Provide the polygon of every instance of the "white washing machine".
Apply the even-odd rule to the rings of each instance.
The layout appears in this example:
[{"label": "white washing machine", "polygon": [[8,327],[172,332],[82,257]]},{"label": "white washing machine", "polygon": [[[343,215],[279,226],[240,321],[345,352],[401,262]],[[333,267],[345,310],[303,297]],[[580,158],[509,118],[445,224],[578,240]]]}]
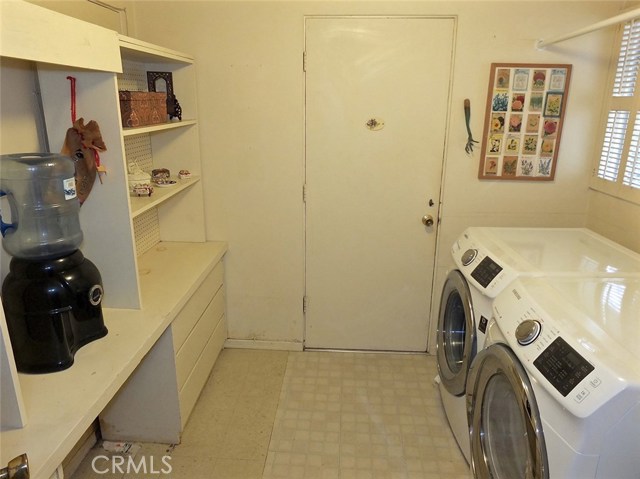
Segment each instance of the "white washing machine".
[{"label": "white washing machine", "polygon": [[499,479],[525,478],[548,479],[637,479],[640,475],[640,350],[640,278],[520,278],[495,299],[494,317],[489,324],[485,347],[477,356],[471,368],[467,386],[467,402],[472,454],[471,464],[475,477]]},{"label": "white washing machine", "polygon": [[518,277],[566,276],[571,277],[629,275],[640,275],[640,255],[629,250],[587,229],[579,228],[511,228],[474,227],[466,229],[452,247],[451,252],[457,269],[450,272],[442,289],[436,341],[438,373],[437,379],[444,409],[452,431],[465,458],[470,461],[470,451],[465,393],[469,368],[477,352],[483,349],[487,324],[492,312],[492,300]]}]

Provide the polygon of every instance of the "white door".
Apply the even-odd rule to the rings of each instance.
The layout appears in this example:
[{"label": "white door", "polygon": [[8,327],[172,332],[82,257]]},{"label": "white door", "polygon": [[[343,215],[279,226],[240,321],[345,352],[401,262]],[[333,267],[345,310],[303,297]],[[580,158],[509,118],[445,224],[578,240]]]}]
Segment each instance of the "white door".
[{"label": "white door", "polygon": [[[437,223],[455,21],[450,18],[387,17],[371,18],[309,18],[306,22],[306,315],[305,347],[315,348],[418,351],[426,351]],[[434,226],[425,226],[421,218],[426,215],[434,217]]]}]

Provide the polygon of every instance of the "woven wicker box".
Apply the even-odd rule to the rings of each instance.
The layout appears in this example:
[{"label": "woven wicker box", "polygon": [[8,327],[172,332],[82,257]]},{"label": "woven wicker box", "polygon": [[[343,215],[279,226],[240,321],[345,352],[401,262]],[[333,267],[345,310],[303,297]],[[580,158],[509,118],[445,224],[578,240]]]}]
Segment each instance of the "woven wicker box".
[{"label": "woven wicker box", "polygon": [[133,127],[137,127],[162,123],[167,122],[166,92],[119,91],[122,124],[124,128]]}]

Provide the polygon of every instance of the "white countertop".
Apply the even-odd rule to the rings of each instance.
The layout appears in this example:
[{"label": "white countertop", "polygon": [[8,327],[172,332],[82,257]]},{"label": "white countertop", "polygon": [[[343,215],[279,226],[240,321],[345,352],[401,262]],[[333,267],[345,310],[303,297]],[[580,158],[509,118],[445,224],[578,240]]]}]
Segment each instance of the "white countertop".
[{"label": "white countertop", "polygon": [[23,429],[0,432],[0,464],[6,465],[12,458],[26,452],[29,458],[31,477],[35,479],[48,479],[145,356],[193,293],[202,279],[212,270],[226,252],[227,244],[223,242],[200,243],[160,243],[137,260],[142,294],[143,310],[103,309],[108,335],[83,347],[76,353],[74,365],[66,370],[54,373],[38,375],[19,374],[20,383],[26,408],[27,424]]}]

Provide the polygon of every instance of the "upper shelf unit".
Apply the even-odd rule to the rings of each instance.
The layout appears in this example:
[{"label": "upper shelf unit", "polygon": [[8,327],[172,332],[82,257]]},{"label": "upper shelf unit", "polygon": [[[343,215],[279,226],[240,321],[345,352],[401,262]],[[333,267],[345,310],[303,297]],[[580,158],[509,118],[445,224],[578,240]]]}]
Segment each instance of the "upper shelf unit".
[{"label": "upper shelf unit", "polygon": [[176,185],[167,188],[155,187],[151,197],[129,197],[130,215],[133,220],[134,235],[137,254],[141,254],[154,245],[156,241],[205,241],[203,194],[200,178],[201,170],[199,134],[197,120],[196,78],[194,58],[189,55],[125,36],[118,36],[124,71],[117,76],[118,90],[145,91],[149,90],[148,72],[160,72],[171,78],[173,94],[179,102],[182,112],[182,120],[138,127],[121,129],[125,147],[125,163],[129,171],[140,169],[147,173],[160,168],[168,169],[175,180],[182,169],[191,172],[191,179],[177,181]]}]

